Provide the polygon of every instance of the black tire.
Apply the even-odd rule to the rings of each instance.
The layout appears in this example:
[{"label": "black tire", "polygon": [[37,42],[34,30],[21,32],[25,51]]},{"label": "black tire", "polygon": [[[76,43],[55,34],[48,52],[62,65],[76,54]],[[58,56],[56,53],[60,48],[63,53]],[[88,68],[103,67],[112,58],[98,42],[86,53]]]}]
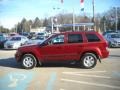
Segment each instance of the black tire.
[{"label": "black tire", "polygon": [[37,65],[35,66],[40,67],[44,66],[43,65],[43,63],[41,61],[37,60]]},{"label": "black tire", "polygon": [[95,67],[97,63],[97,59],[95,55],[92,53],[88,53],[84,54],[80,61],[81,64],[83,68],[88,69],[94,68]]},{"label": "black tire", "polygon": [[31,69],[35,67],[36,67],[37,63],[37,61],[35,57],[31,54],[25,54],[22,58],[22,64],[23,68],[27,69]]}]

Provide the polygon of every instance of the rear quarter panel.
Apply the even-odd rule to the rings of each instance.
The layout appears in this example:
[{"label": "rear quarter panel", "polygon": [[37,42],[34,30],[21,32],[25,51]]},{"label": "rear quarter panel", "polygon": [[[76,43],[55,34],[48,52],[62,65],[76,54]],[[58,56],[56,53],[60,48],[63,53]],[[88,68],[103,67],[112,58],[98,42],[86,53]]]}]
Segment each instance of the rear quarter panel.
[{"label": "rear quarter panel", "polygon": [[[86,42],[85,46],[84,50],[85,49],[84,51],[88,52],[87,51],[95,52],[101,59],[104,58],[108,57],[109,53],[109,52],[106,48],[108,47],[108,43],[106,41],[103,37],[103,36],[98,33],[94,32],[89,32],[87,33],[94,34],[95,34],[99,37],[100,41],[98,42],[88,42],[86,35],[84,35],[85,37],[83,38],[87,39],[84,41]],[[85,34],[85,33],[84,32],[84,34]]]}]

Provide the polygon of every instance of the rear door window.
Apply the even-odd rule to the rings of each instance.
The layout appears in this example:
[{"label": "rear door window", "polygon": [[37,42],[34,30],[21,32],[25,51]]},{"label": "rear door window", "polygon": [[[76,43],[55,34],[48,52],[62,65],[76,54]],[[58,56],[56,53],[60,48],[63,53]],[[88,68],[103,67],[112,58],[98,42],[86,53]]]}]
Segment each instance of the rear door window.
[{"label": "rear door window", "polygon": [[69,34],[68,37],[68,43],[82,43],[83,41],[82,35],[80,34]]}]

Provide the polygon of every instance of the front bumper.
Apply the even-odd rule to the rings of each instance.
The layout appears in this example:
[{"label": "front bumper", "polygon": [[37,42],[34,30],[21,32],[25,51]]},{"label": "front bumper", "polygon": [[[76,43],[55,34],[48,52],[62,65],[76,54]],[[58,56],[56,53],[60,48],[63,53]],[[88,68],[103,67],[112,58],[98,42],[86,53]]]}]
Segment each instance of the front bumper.
[{"label": "front bumper", "polygon": [[119,43],[115,44],[112,44],[112,47],[120,47],[120,43],[118,44]]},{"label": "front bumper", "polygon": [[12,45],[4,45],[4,48],[7,49],[17,49],[19,47]]},{"label": "front bumper", "polygon": [[111,46],[114,47],[120,47],[120,42],[111,42]]},{"label": "front bumper", "polygon": [[22,54],[21,53],[17,51],[15,54],[15,58],[18,63],[21,59]]}]

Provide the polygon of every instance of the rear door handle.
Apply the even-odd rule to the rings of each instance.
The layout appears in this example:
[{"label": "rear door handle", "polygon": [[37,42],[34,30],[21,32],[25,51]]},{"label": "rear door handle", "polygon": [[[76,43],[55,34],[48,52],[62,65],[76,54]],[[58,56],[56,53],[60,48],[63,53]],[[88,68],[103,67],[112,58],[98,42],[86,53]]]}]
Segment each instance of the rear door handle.
[{"label": "rear door handle", "polygon": [[57,47],[57,49],[62,49],[62,47]]},{"label": "rear door handle", "polygon": [[83,45],[78,45],[78,47],[83,47]]}]

